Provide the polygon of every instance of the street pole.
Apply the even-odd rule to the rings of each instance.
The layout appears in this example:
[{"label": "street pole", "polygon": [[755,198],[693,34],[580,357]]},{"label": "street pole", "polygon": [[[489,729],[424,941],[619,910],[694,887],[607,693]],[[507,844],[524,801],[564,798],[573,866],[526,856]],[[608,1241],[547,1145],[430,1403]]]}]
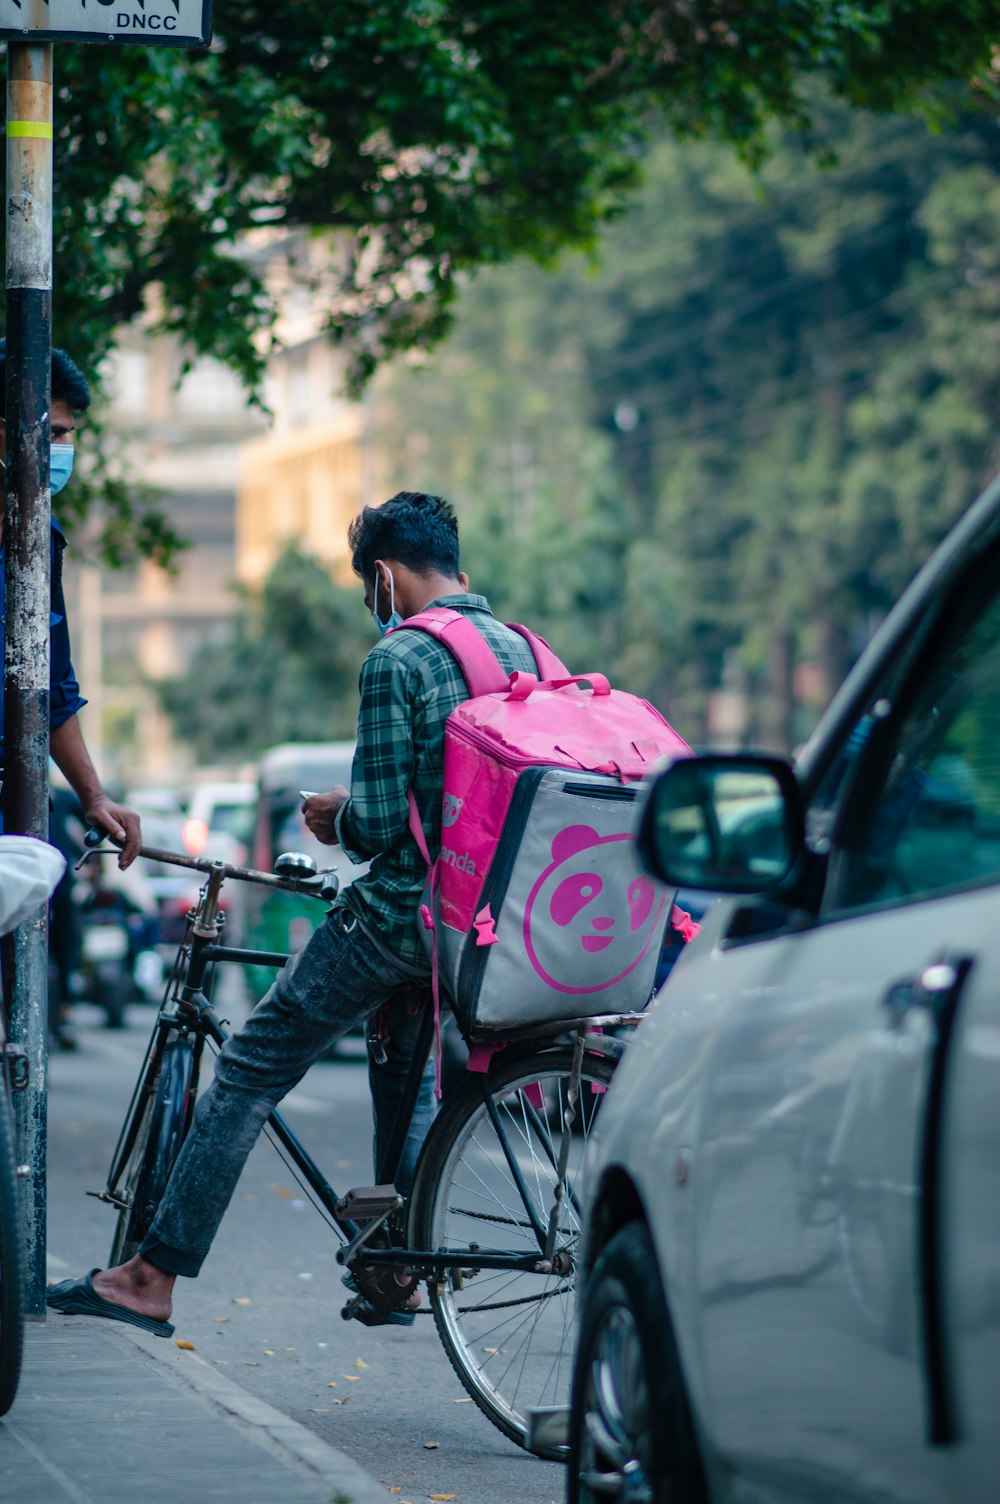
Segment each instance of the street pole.
[{"label": "street pole", "polygon": [[[8,832],[48,838],[48,805],[50,574],[50,500],[49,485],[52,247],[52,44],[11,41],[8,46],[7,137],[6,348],[6,631],[4,701],[4,827]],[[10,1036],[28,1054],[28,1088],[14,1096],[19,1155],[28,1172],[21,1186],[27,1315],[41,1319],[45,1317],[47,1066],[47,1009],[48,963],[46,910],[19,926],[5,946]]]}]

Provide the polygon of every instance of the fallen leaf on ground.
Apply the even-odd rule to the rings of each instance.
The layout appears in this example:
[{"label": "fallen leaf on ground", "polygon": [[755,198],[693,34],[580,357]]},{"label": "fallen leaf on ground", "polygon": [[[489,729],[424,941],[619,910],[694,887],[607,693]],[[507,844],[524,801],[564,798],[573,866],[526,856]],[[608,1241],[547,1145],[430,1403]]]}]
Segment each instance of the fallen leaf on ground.
[{"label": "fallen leaf on ground", "polygon": [[447,1501],[454,1500],[457,1496],[453,1493],[438,1493],[429,1495],[429,1499],[437,1501]]},{"label": "fallen leaf on ground", "polygon": [[369,1367],[363,1358],[357,1357],[355,1360],[355,1366],[363,1371]]},{"label": "fallen leaf on ground", "polygon": [[231,1319],[227,1316],[218,1316],[212,1319],[217,1323],[228,1323]]},{"label": "fallen leaf on ground", "polygon": [[462,1397],[460,1398],[455,1398],[450,1402],[457,1404],[463,1404],[472,1403],[471,1397]]},{"label": "fallen leaf on ground", "polygon": [[284,1188],[276,1188],[274,1194],[278,1197],[284,1199],[291,1199],[295,1196],[292,1190]]},{"label": "fallen leaf on ground", "polygon": [[336,1381],[329,1381],[327,1387],[337,1387],[337,1385]]},{"label": "fallen leaf on ground", "polygon": [[435,1449],[439,1448],[439,1444],[435,1441],[431,1441],[423,1443],[424,1449]]},{"label": "fallen leaf on ground", "polygon": [[503,1350],[498,1347],[490,1347],[483,1347],[482,1351],[488,1354],[500,1354]]},{"label": "fallen leaf on ground", "polygon": [[389,1486],[389,1493],[396,1495],[401,1493],[401,1486]]},{"label": "fallen leaf on ground", "polygon": [[343,1378],[351,1382],[355,1382],[359,1381],[359,1375],[342,1375]]},{"label": "fallen leaf on ground", "polygon": [[228,1366],[228,1360],[220,1360],[216,1359],[218,1360],[213,1360],[214,1364],[218,1366]]},{"label": "fallen leaf on ground", "polygon": [[309,1413],[322,1414],[330,1413],[329,1407],[311,1407]]},{"label": "fallen leaf on ground", "polygon": [[186,1339],[177,1339],[174,1344],[180,1349],[192,1351],[196,1350],[194,1343]]},{"label": "fallen leaf on ground", "polygon": [[271,1356],[275,1356],[275,1350],[263,1349],[264,1355]]},{"label": "fallen leaf on ground", "polygon": [[288,1352],[294,1352],[297,1350],[293,1345],[284,1349]]},{"label": "fallen leaf on ground", "polygon": [[252,1303],[251,1299],[246,1297],[234,1297],[231,1303],[244,1307],[250,1306]]}]

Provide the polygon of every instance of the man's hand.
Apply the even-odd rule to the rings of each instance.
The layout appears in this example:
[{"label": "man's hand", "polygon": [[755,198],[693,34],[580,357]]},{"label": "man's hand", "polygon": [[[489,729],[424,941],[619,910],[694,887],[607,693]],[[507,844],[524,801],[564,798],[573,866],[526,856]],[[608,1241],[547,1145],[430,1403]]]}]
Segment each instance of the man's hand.
[{"label": "man's hand", "polygon": [[118,858],[118,866],[124,871],[135,859],[141,846],[140,817],[136,811],[113,802],[108,795],[102,793],[90,802],[85,811],[86,822],[108,833],[116,842],[125,842]]},{"label": "man's hand", "polygon": [[339,839],[336,832],[335,819],[341,807],[349,799],[349,792],[346,787],[337,785],[327,794],[313,794],[303,800],[302,807],[303,818],[308,829],[322,844],[337,845]]}]

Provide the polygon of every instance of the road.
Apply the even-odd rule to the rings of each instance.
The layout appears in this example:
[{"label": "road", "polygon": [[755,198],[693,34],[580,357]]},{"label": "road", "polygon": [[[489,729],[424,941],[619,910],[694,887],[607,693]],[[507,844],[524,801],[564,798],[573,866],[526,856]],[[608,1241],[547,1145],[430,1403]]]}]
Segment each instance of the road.
[{"label": "road", "polygon": [[[402,1502],[453,1494],[457,1504],[557,1504],[564,1495],[563,1468],[528,1456],[501,1436],[467,1398],[440,1345],[431,1316],[420,1316],[412,1329],[370,1329],[340,1319],[343,1296],[334,1238],[269,1142],[255,1148],[200,1279],[179,1281],[175,1295],[175,1339],[186,1340],[227,1375],[355,1458]],[[112,1240],[113,1211],[84,1193],[101,1188],[152,1020],[151,1010],[134,1007],[122,1032],[103,1029],[96,1010],[76,1008],[80,1049],[51,1059],[49,1107],[49,1279],[59,1279],[103,1264]],[[348,1041],[349,1058],[317,1065],[284,1104],[289,1119],[338,1189],[370,1182],[370,1107],[361,1045]]]}]

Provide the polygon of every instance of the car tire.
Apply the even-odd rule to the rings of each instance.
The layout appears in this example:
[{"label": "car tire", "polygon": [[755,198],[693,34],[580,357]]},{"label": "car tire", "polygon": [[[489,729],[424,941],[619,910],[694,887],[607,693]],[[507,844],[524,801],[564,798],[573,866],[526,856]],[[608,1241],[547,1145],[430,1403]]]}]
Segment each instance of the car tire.
[{"label": "car tire", "polygon": [[643,1500],[645,1504],[707,1504],[708,1497],[671,1323],[652,1241],[642,1223],[631,1223],[616,1234],[600,1255],[584,1291],[574,1369],[570,1430],[570,1457],[567,1504],[601,1504],[610,1498]]}]

